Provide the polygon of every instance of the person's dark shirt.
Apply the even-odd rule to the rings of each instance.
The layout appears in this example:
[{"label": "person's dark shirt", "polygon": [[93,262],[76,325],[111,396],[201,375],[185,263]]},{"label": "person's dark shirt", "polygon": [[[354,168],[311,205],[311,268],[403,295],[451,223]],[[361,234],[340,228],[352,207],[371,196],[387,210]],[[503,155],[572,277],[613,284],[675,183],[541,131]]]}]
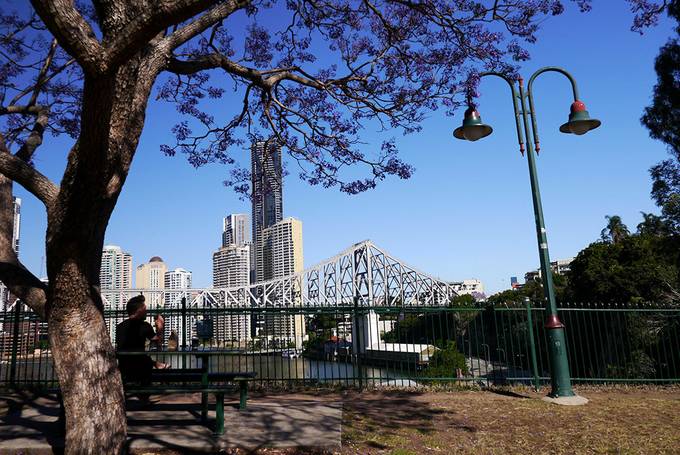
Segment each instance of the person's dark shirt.
[{"label": "person's dark shirt", "polygon": [[147,339],[152,339],[155,335],[154,330],[150,324],[144,320],[134,319],[127,319],[116,326],[116,348],[120,351],[145,351],[145,343]]}]

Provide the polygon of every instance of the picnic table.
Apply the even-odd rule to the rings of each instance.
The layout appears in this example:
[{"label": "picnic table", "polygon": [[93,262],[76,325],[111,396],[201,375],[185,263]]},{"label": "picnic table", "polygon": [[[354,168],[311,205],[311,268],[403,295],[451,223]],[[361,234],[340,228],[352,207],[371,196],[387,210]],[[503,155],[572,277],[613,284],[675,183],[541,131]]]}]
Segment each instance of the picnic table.
[{"label": "picnic table", "polygon": [[[173,367],[169,369],[153,369],[150,385],[125,384],[126,393],[148,393],[161,394],[194,392],[201,393],[201,421],[206,424],[208,412],[208,395],[212,393],[215,397],[215,407],[216,417],[215,434],[220,435],[224,433],[224,395],[236,385],[239,392],[239,410],[245,410],[247,406],[248,390],[248,383],[256,377],[256,372],[210,372],[210,361],[212,357],[222,356],[233,353],[232,351],[218,350],[187,350],[167,351],[163,350],[149,351],[120,351],[116,354],[120,356],[139,355],[147,355],[160,361],[164,362],[175,357],[181,357],[183,367]],[[187,367],[186,357],[195,357],[198,361],[198,368]]]}]

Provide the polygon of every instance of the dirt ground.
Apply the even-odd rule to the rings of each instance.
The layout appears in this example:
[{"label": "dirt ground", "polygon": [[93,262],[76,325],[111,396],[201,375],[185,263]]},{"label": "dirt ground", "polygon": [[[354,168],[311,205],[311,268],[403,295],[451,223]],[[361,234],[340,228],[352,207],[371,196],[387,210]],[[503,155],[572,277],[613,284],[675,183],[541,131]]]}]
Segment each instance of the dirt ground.
[{"label": "dirt ground", "polygon": [[344,401],[342,454],[385,454],[400,455],[466,453],[475,454],[520,454],[535,453],[558,454],[641,454],[680,453],[680,388],[621,388],[607,390],[594,388],[578,390],[591,401],[585,406],[569,407],[546,403],[540,399],[546,392],[539,394],[524,390],[490,392],[483,391],[413,394],[404,393],[351,395]]},{"label": "dirt ground", "polygon": [[362,454],[414,455],[429,454],[680,454],[680,386],[667,387],[625,387],[605,388],[599,387],[579,388],[577,392],[591,400],[586,406],[571,407],[554,405],[541,400],[548,390],[538,393],[525,389],[487,391],[415,392],[393,391],[346,392],[341,394],[343,402],[342,447],[334,451],[312,449],[261,449],[253,453],[236,449],[225,452],[232,455],[255,454],[281,455]]}]

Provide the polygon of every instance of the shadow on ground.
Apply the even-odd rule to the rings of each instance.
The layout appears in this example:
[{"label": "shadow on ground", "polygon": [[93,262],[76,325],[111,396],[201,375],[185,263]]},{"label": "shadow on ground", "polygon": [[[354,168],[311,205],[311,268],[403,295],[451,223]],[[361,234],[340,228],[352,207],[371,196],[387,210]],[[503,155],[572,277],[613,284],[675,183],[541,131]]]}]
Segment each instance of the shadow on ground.
[{"label": "shadow on ground", "polygon": [[477,429],[455,414],[440,408],[426,398],[428,392],[411,392],[387,391],[361,395],[350,392],[343,402],[343,444],[363,446],[379,450],[403,447],[403,441],[406,432],[413,432],[425,436],[444,430],[454,430],[475,433]]},{"label": "shadow on ground", "polygon": [[[134,399],[128,400],[128,450],[134,453],[149,451],[163,453],[251,453],[263,448],[295,449],[296,453],[324,453],[340,446],[342,411],[341,397],[292,394],[259,397],[249,400],[248,410],[238,411],[236,398],[225,403],[225,435],[214,436],[214,411],[209,413],[207,426],[200,424],[200,396],[195,394],[154,397],[152,405],[145,405]],[[0,437],[0,453],[28,452],[33,453],[63,453],[63,442],[57,421],[59,409],[55,396],[39,396],[28,394],[14,393],[0,397]]]}]

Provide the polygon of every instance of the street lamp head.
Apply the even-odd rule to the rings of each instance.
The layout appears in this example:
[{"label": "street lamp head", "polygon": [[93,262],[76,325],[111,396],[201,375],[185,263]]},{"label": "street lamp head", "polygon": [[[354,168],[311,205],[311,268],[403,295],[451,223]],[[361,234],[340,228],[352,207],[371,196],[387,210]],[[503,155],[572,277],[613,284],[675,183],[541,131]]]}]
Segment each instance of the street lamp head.
[{"label": "street lamp head", "polygon": [[560,131],[564,133],[570,133],[578,135],[582,135],[593,129],[598,128],[602,123],[596,119],[591,119],[583,101],[578,100],[573,102],[570,109],[569,121],[560,127]]},{"label": "street lamp head", "polygon": [[456,129],[453,134],[457,139],[475,141],[489,135],[493,131],[491,126],[484,124],[477,110],[471,105],[465,112],[462,126]]}]

